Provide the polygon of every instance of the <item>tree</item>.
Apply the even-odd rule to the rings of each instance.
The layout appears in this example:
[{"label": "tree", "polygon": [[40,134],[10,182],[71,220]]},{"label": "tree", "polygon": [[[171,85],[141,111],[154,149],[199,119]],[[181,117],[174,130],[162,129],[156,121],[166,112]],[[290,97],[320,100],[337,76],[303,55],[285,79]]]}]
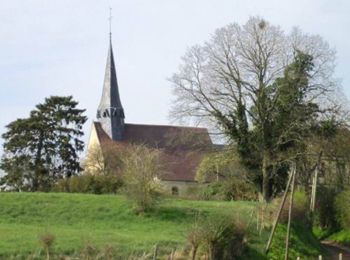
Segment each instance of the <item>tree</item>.
[{"label": "tree", "polygon": [[[338,123],[331,119],[332,120],[323,121],[315,131],[317,133],[311,137],[308,143],[307,150],[309,154],[316,154],[320,151],[322,151],[322,155],[320,159],[321,165],[321,174],[325,183],[332,186],[338,190],[343,190],[348,183],[349,185],[349,175],[350,151],[350,132],[348,128]],[[316,164],[318,158],[315,156],[309,160],[313,160],[311,166]]]},{"label": "tree", "polygon": [[184,117],[196,120],[199,123],[210,123],[228,138],[230,142],[235,144],[243,163],[256,173],[256,182],[260,184],[262,194],[265,200],[269,199],[273,191],[273,181],[277,172],[276,165],[279,160],[286,160],[286,157],[278,158],[281,151],[285,154],[297,146],[301,147],[303,129],[309,128],[312,120],[320,119],[323,114],[335,110],[333,95],[336,89],[332,76],[334,64],[334,52],[321,37],[303,34],[298,29],[294,29],[291,34],[286,34],[279,28],[257,17],[249,18],[245,25],[231,24],[216,31],[210,40],[203,45],[197,45],[189,49],[183,58],[179,71],[172,76],[171,80],[176,98],[171,113],[174,118],[183,120]]},{"label": "tree", "polygon": [[150,149],[143,145],[133,145],[126,150],[122,159],[123,164],[122,168],[124,176],[124,180],[128,197],[135,203],[137,212],[141,214],[153,207],[157,201],[160,189],[160,184],[159,179],[161,172],[160,154],[158,150]]},{"label": "tree", "polygon": [[85,159],[83,163],[84,173],[89,174],[95,175],[114,176],[118,175],[120,176],[122,172],[121,168],[122,162],[121,157],[122,159],[123,148],[117,144],[110,142],[105,144],[104,142],[102,146],[95,144],[88,148],[87,154]]},{"label": "tree", "polygon": [[249,173],[241,163],[237,154],[233,149],[226,149],[228,148],[206,154],[197,169],[195,179],[201,183],[209,183],[206,187],[206,194],[213,197],[228,200],[252,200],[256,199],[256,188],[250,178]]},{"label": "tree", "polygon": [[37,105],[35,109],[30,112],[30,117],[16,120],[6,126],[7,132],[2,135],[4,139],[4,154],[1,160],[0,167],[7,173],[2,179],[2,183],[20,189],[27,186],[30,191],[44,190],[48,189],[53,182],[60,178],[69,177],[75,174],[80,170],[79,161],[79,153],[84,147],[84,143],[80,138],[83,134],[82,127],[88,118],[82,114],[86,111],[77,108],[78,102],[74,101],[72,97],[51,96],[45,99],[45,102]]}]

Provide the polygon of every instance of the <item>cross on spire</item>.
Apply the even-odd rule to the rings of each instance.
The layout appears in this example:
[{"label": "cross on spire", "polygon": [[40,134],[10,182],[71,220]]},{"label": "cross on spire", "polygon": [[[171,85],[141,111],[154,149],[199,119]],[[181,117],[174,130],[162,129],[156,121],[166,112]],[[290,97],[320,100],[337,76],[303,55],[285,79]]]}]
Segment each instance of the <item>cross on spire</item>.
[{"label": "cross on spire", "polygon": [[109,7],[109,19],[108,17],[109,23],[109,33],[111,39],[112,29],[112,9],[113,8]]}]

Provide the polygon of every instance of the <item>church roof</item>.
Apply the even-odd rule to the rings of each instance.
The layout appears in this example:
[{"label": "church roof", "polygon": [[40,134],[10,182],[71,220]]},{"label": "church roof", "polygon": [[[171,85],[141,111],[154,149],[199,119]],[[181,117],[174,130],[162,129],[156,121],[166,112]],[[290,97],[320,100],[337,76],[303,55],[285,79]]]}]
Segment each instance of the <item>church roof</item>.
[{"label": "church roof", "polygon": [[94,122],[94,126],[99,140],[103,149],[104,144],[111,142],[121,144],[128,144],[145,145],[150,148],[160,149],[161,153],[161,160],[164,167],[166,168],[164,173],[161,177],[162,180],[177,181],[195,181],[195,176],[196,170],[206,150],[211,149],[213,145],[208,132],[206,128],[183,127],[179,126],[159,125],[125,124],[125,126],[122,140],[113,142],[103,129],[99,122]]}]

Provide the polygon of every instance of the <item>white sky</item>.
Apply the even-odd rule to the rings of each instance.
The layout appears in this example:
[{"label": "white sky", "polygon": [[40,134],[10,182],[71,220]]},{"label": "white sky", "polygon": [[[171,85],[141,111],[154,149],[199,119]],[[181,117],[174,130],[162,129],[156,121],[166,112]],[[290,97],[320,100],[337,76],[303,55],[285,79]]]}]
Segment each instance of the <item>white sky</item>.
[{"label": "white sky", "polygon": [[304,32],[319,34],[337,49],[337,62],[336,77],[340,78],[346,95],[350,96],[350,77],[349,73],[350,61],[350,2],[345,0],[326,1],[322,0],[193,0],[71,0],[0,0],[0,134],[5,131],[4,126],[19,117],[25,117],[34,106],[50,95],[72,95],[80,103],[80,108],[86,108],[89,119],[85,126],[85,140],[89,137],[90,126],[101,95],[108,44],[108,24],[109,6],[113,7],[113,41],[120,92],[127,123],[167,124],[169,107],[172,99],[170,83],[166,80],[177,70],[181,57],[189,46],[206,41],[215,29],[232,22],[245,23],[250,16],[258,15],[288,31],[294,26],[299,26]]}]

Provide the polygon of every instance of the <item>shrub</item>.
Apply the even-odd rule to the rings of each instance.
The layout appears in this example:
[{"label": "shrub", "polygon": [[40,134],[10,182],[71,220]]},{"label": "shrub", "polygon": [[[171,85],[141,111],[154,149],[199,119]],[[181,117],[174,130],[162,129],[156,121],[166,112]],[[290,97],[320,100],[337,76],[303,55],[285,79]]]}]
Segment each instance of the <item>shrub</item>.
[{"label": "shrub", "polygon": [[122,187],[123,183],[121,178],[115,176],[93,175],[87,174],[78,176],[74,176],[70,178],[59,180],[53,188],[53,191],[60,192],[82,193],[103,194],[112,193],[116,193]]},{"label": "shrub", "polygon": [[249,177],[250,173],[240,162],[239,156],[230,150],[222,150],[205,156],[198,168],[196,174],[196,180],[201,183],[210,183],[207,187],[202,190],[202,199],[235,200],[256,200],[257,194],[255,187]]},{"label": "shrub", "polygon": [[220,215],[207,216],[209,217],[199,219],[188,233],[187,239],[191,247],[191,255],[192,259],[195,259],[199,248],[206,253],[209,259],[213,260],[216,259],[235,259],[235,257],[242,255],[245,245],[245,240],[246,226],[241,222],[235,222],[230,216]]},{"label": "shrub", "polygon": [[344,191],[342,192],[336,196],[335,200],[335,204],[336,218],[339,224],[343,229],[350,230],[350,191]]},{"label": "shrub", "polygon": [[317,191],[316,206],[314,220],[314,225],[319,227],[322,229],[332,230],[336,229],[338,225],[335,216],[336,215],[335,208],[335,199],[338,192],[335,188],[331,187],[321,186],[319,186]]},{"label": "shrub", "polygon": [[46,259],[50,260],[50,254],[51,250],[56,238],[54,237],[56,236],[51,233],[44,233],[39,236],[39,241],[43,248],[46,253]]},{"label": "shrub", "polygon": [[160,155],[158,150],[150,149],[143,145],[135,146],[137,145],[128,147],[122,159],[123,164],[122,168],[124,173],[125,189],[127,196],[134,202],[136,213],[142,214],[146,211],[154,207],[160,197],[161,185],[158,178],[161,173],[160,160]]},{"label": "shrub", "polygon": [[230,178],[224,181],[220,181],[207,184],[201,184],[201,186],[189,189],[187,193],[187,197],[194,199],[205,200],[256,200],[256,193],[255,189],[251,184],[246,182],[247,181],[242,181],[237,178]]}]

